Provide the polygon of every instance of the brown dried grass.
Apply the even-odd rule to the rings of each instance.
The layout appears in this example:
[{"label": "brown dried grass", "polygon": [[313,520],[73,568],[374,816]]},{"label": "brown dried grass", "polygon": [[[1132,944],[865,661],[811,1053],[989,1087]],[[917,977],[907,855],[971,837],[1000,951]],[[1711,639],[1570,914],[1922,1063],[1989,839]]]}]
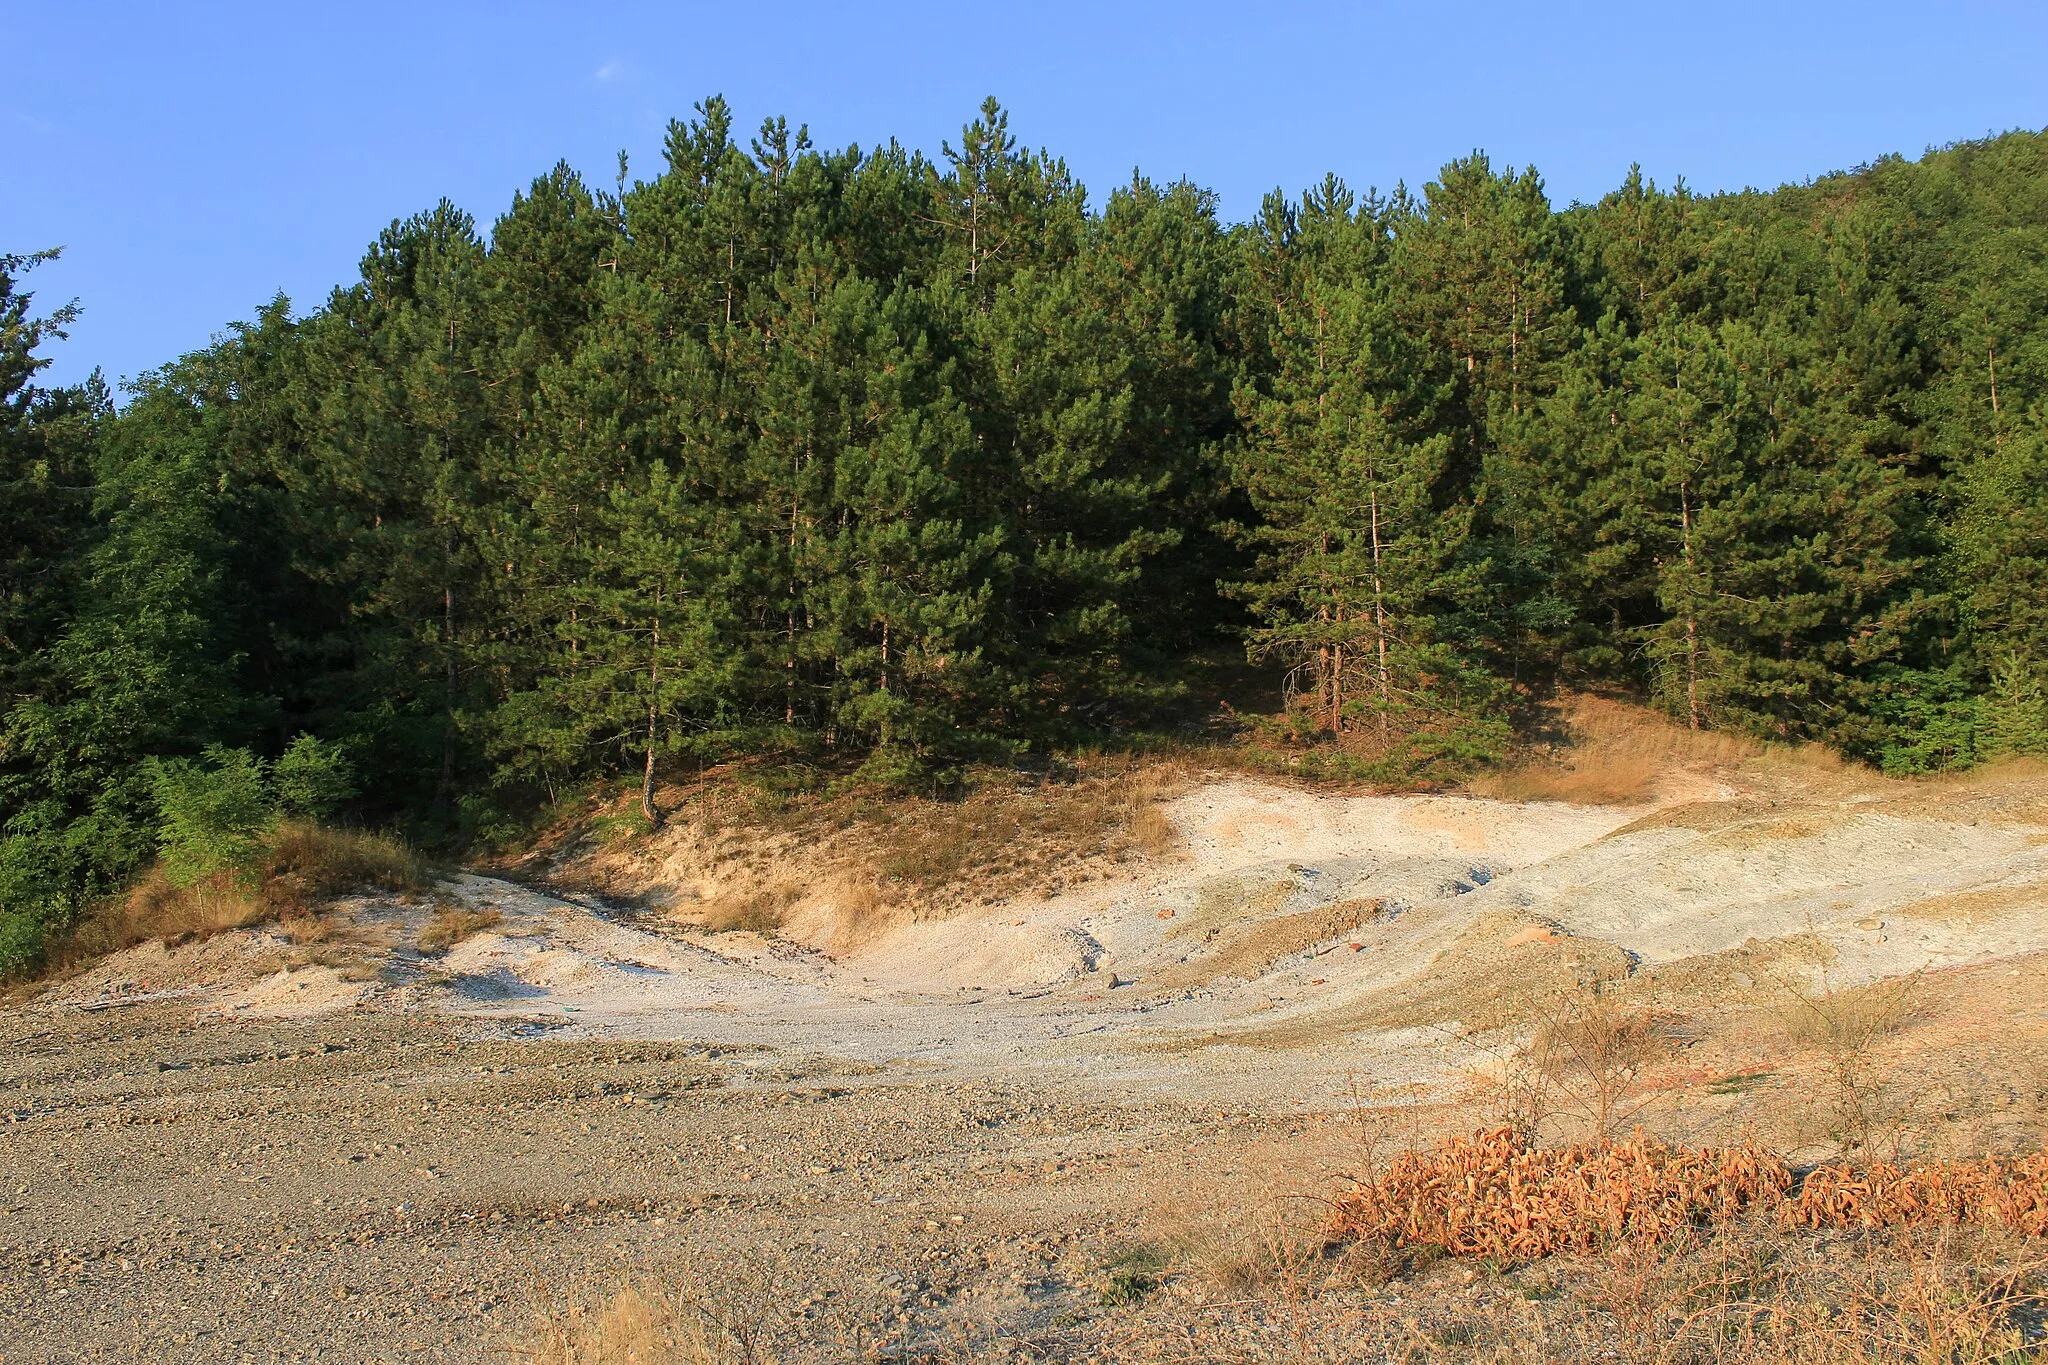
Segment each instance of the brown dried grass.
[{"label": "brown dried grass", "polygon": [[[2009,1240],[1945,1232],[1923,1237],[1861,1238],[1824,1247],[1755,1222],[1679,1235],[1657,1247],[1632,1240],[1601,1253],[1523,1267],[1432,1266],[1427,1257],[1394,1258],[1388,1292],[1361,1293],[1283,1283],[1260,1293],[1224,1298],[1197,1290],[1193,1279],[1170,1284],[1136,1311],[1118,1315],[1040,1357],[1098,1360],[1105,1365],[1260,1365],[1283,1360],[1308,1365],[1400,1362],[1404,1365],[1554,1365],[1614,1362],[1631,1365],[2039,1365],[2039,1323],[2044,1302],[2038,1260],[2012,1260]],[[1384,1279],[1363,1266],[1363,1285],[1378,1287]]]},{"label": "brown dried grass", "polygon": [[707,902],[697,917],[703,927],[714,932],[750,932],[772,936],[782,928],[790,907],[798,897],[798,889],[785,883],[728,894]]},{"label": "brown dried grass", "polygon": [[1791,1185],[1791,1173],[1775,1156],[1749,1145],[1717,1149],[1672,1148],[1638,1133],[1626,1141],[1605,1139],[1553,1149],[1531,1148],[1504,1127],[1440,1141],[1430,1150],[1398,1155],[1383,1173],[1336,1197],[1331,1230],[1342,1240],[1436,1247],[1453,1255],[1519,1260],[1596,1249],[1629,1237],[1660,1239],[1688,1227],[1734,1219],[1760,1206],[1774,1207]]},{"label": "brown dried grass", "polygon": [[1170,856],[1177,838],[1160,804],[1178,790],[1186,778],[1176,765],[1136,765],[1122,770],[1026,787],[999,787],[976,792],[956,802],[911,802],[870,813],[863,862],[881,882],[903,888],[932,903],[998,895],[1023,888],[1076,862]]},{"label": "brown dried grass", "polygon": [[1198,771],[1186,758],[1109,756],[1076,759],[1045,778],[983,773],[969,790],[949,798],[860,789],[837,791],[762,791],[746,771],[715,770],[687,788],[664,788],[660,800],[671,815],[661,832],[623,843],[591,838],[592,814],[565,821],[537,844],[534,857],[553,849],[558,854],[546,875],[566,886],[588,888],[606,897],[655,893],[693,884],[719,888],[682,916],[715,929],[743,928],[771,934],[790,922],[841,947],[898,924],[945,918],[966,907],[1022,894],[1051,894],[1116,872],[1122,863],[1175,856],[1179,839],[1163,807]]},{"label": "brown dried grass", "polygon": [[1573,701],[1565,721],[1566,743],[1554,752],[1534,756],[1518,765],[1475,781],[1471,787],[1477,794],[1508,800],[1627,805],[1654,799],[1661,782],[1675,772],[1730,767],[1763,754],[1763,745],[1743,735],[1686,729],[1647,707],[1586,695]]},{"label": "brown dried grass", "polygon": [[1791,1171],[1777,1156],[1751,1143],[1715,1149],[1667,1145],[1638,1132],[1624,1142],[1605,1138],[1546,1150],[1523,1142],[1506,1126],[1399,1155],[1381,1171],[1334,1198],[1329,1228],[1335,1241],[1401,1248],[1428,1246],[1454,1256],[1522,1260],[1607,1248],[1628,1241],[1656,1243],[1679,1234],[1765,1215],[1787,1229],[1896,1230],[1971,1226],[2048,1237],[2048,1152],[2020,1158],[1931,1162],[1911,1168],[1890,1164],[1820,1166],[1795,1187]]},{"label": "brown dried grass", "polygon": [[310,942],[332,936],[332,927],[314,912],[325,900],[350,891],[373,888],[399,892],[422,891],[430,879],[422,858],[398,840],[382,834],[329,829],[295,821],[280,825],[258,866],[245,872],[222,871],[185,886],[174,885],[159,866],[148,869],[129,889],[94,906],[50,953],[45,974],[58,977],[100,958],[151,940],[178,942],[272,921],[283,921],[295,942]]},{"label": "brown dried grass", "polygon": [[631,1284],[601,1300],[542,1300],[524,1340],[513,1348],[513,1354],[536,1365],[752,1365],[760,1359],[750,1330],[729,1321],[711,1305],[692,1293]]},{"label": "brown dried grass", "polygon": [[493,907],[474,907],[458,904],[444,904],[437,907],[417,936],[416,944],[423,953],[433,955],[444,954],[457,944],[478,933],[502,923],[504,915]]},{"label": "brown dried grass", "polygon": [[404,893],[424,890],[431,882],[425,862],[418,853],[394,836],[364,831],[332,829],[298,821],[281,824],[271,844],[263,869],[263,896],[274,914],[304,908],[340,893],[368,889]]}]

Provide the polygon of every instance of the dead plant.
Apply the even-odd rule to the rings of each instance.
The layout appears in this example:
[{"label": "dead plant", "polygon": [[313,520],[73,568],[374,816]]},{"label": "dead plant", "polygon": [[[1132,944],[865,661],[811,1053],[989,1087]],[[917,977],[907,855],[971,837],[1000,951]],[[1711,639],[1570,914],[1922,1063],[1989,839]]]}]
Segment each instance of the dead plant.
[{"label": "dead plant", "polygon": [[1823,977],[1819,990],[1803,989],[1790,982],[1780,983],[1785,1000],[1779,1016],[1789,1039],[1819,1052],[1822,1065],[1822,1103],[1826,1134],[1844,1155],[1870,1152],[1883,1145],[1896,1156],[1910,1107],[1904,1095],[1887,1075],[1878,1056],[1879,1045],[1910,1022],[1920,979],[1915,976],[1839,990]]},{"label": "dead plant", "polygon": [[1529,1146],[1504,1127],[1465,1138],[1449,1137],[1427,1151],[1404,1153],[1377,1176],[1336,1197],[1331,1231],[1342,1240],[1381,1242],[1394,1247],[1433,1245],[1454,1255],[1520,1259],[1605,1247],[1630,1237],[1656,1240],[1698,1223],[1727,1220],[1760,1206],[1774,1209],[1791,1183],[1790,1172],[1776,1157],[1749,1144],[1715,1150],[1670,1147],[1637,1133],[1624,1143],[1603,1138],[1552,1150]]},{"label": "dead plant", "polygon": [[1554,1111],[1574,1117],[1595,1140],[1612,1137],[1650,1102],[1639,1089],[1645,1070],[1669,1055],[1669,1047],[1649,1009],[1620,1000],[1615,991],[1598,982],[1555,1003],[1541,1020],[1530,1046],[1537,1069],[1555,1085]]},{"label": "dead plant", "polygon": [[1808,1227],[1896,1228],[1933,1224],[2002,1227],[2026,1236],[2048,1236],[2048,1151],[2017,1159],[1990,1158],[1930,1163],[1908,1169],[1883,1161],[1860,1169],[1844,1164],[1818,1167],[1805,1178],[1797,1201],[1784,1213],[1787,1223]]},{"label": "dead plant", "polygon": [[1641,1087],[1645,1072],[1670,1054],[1670,1046],[1652,1009],[1623,997],[1614,983],[1596,979],[1554,996],[1525,1004],[1520,1018],[1506,1030],[1467,1030],[1458,1039],[1488,1055],[1490,1061],[1481,1071],[1481,1100],[1495,1123],[1529,1144],[1561,1121],[1594,1140],[1612,1137],[1629,1124],[1657,1097]]}]

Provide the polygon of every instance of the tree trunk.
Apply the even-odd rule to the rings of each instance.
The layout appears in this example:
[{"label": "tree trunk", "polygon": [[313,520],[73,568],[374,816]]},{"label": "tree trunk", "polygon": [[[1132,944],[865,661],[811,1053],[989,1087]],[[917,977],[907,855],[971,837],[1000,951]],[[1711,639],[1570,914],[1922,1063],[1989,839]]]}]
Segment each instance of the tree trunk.
[{"label": "tree trunk", "polygon": [[645,762],[641,795],[641,811],[651,828],[658,829],[662,823],[662,814],[654,801],[655,765],[658,736],[659,688],[660,618],[658,613],[653,622],[650,659],[650,689],[647,722]]},{"label": "tree trunk", "polygon": [[455,760],[455,708],[456,668],[454,648],[452,586],[444,585],[443,651],[444,655],[444,730],[440,772],[434,803],[437,809],[445,811],[451,807],[453,796]]},{"label": "tree trunk", "polygon": [[2000,408],[1996,384],[1995,357],[1995,346],[1987,346],[1987,362],[1990,384],[1990,399],[1995,449],[2002,450],[2002,433],[2000,427]]},{"label": "tree trunk", "polygon": [[1690,728],[1695,731],[1702,729],[1702,718],[1698,692],[1699,672],[1699,647],[1692,579],[1696,571],[1691,540],[1689,490],[1686,483],[1681,481],[1682,555],[1687,574],[1686,617],[1687,657],[1687,703]]},{"label": "tree trunk", "polygon": [[1388,738],[1390,722],[1390,679],[1382,571],[1382,548],[1376,484],[1371,497],[1371,541],[1373,564],[1374,611],[1380,706],[1379,728],[1383,742]]},{"label": "tree trunk", "polygon": [[[1341,639],[1333,645],[1331,673],[1329,727],[1333,734],[1341,735],[1342,713],[1342,683],[1344,664],[1344,649]],[[1342,624],[1341,610],[1337,621]]]}]

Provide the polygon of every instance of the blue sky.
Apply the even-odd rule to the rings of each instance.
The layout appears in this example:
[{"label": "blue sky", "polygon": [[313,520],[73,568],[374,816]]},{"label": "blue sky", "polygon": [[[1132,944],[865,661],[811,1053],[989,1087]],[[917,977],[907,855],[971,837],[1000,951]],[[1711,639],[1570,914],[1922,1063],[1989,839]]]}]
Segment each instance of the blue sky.
[{"label": "blue sky", "polygon": [[63,245],[66,258],[32,278],[43,305],[77,297],[86,311],[47,377],[130,376],[195,347],[281,289],[303,311],[351,276],[364,247],[385,224],[448,196],[488,224],[526,181],[562,158],[607,185],[622,147],[642,174],[657,171],[663,126],[709,92],[724,92],[745,127],[782,112],[825,145],[898,140],[934,152],[991,92],[1008,105],[1020,140],[1062,154],[1086,182],[1103,190],[1140,167],[1158,179],[1184,176],[1219,191],[1227,217],[1246,217],[1275,185],[1294,191],[1332,170],[1359,187],[1425,182],[1444,161],[1474,149],[1541,170],[1555,202],[1598,198],[1637,160],[1661,183],[1681,174],[1698,189],[1766,186],[1999,130],[2048,125],[2048,5],[2007,3],[1418,5],[1309,3],[785,4],[320,4],[141,4],[0,0],[0,253]]}]

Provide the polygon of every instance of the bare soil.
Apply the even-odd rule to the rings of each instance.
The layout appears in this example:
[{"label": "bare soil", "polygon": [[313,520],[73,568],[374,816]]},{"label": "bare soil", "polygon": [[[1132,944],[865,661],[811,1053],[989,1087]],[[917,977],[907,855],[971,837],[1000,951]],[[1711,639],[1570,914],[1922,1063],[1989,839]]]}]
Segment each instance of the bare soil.
[{"label": "bare soil", "polygon": [[[1144,840],[1091,835],[1079,859],[1019,854],[983,886],[961,849],[912,840],[917,857],[965,880],[938,909],[875,886],[872,835],[743,838],[682,820],[656,837],[565,840],[520,879],[465,874],[426,896],[358,895],[307,921],[128,949],[0,1016],[0,1360],[517,1360],[541,1313],[639,1284],[701,1292],[771,1359],[848,1359],[903,1351],[1036,1358],[1100,1355],[1132,1332],[1263,1342],[1261,1297],[1315,1203],[1380,1151],[1529,1104],[1527,1043],[1589,997],[1640,1012],[1657,1041],[1601,1105],[1688,1142],[1753,1136],[1788,1154],[2016,1151],[2041,1144],[2048,1092],[2048,777],[2021,770],[1935,791],[1747,751],[1627,781],[1628,804],[1328,794],[1234,776],[1183,774],[1154,786],[1158,829]],[[1321,1322],[1431,1322],[1528,1289],[1525,1272],[1413,1265],[1366,1278],[1301,1310]],[[1582,1133],[1593,1101],[1571,1074],[1543,1076],[1538,1120],[1560,1138]],[[781,927],[719,931],[723,909],[761,896]],[[1043,829],[994,810],[974,828]]]}]

